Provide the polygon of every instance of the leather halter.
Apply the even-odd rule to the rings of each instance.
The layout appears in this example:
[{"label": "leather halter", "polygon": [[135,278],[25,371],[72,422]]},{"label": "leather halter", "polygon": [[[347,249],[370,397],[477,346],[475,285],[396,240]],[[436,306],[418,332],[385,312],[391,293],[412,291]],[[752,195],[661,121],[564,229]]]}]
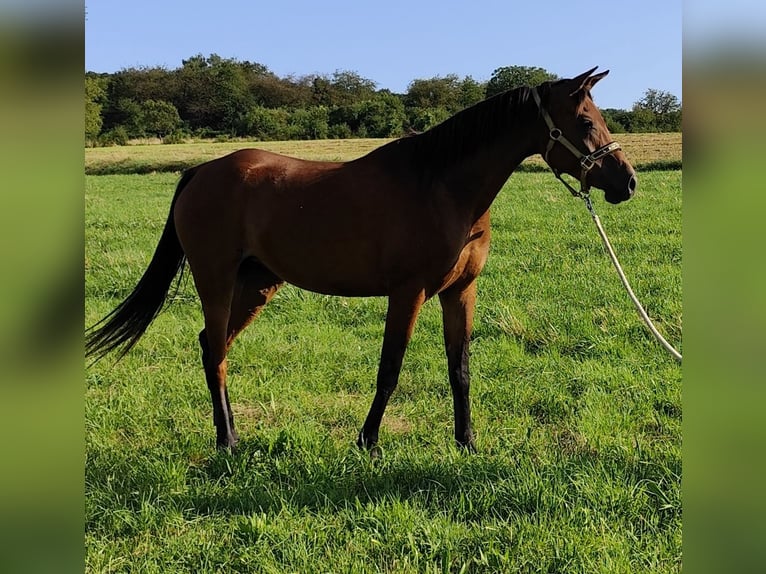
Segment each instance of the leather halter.
[{"label": "leather halter", "polygon": [[[550,139],[545,152],[544,158],[556,177],[566,186],[575,197],[586,198],[589,192],[589,187],[586,182],[587,173],[601,159],[621,149],[621,145],[615,141],[601,147],[589,154],[584,154],[564,136],[562,131],[555,126],[548,112],[542,105],[540,96],[536,88],[532,88],[532,94],[540,112],[548,127]],[[581,169],[580,184],[580,191],[576,190],[561,177],[561,172],[551,166],[548,157],[551,150],[557,142],[567,148],[580,162]]]}]

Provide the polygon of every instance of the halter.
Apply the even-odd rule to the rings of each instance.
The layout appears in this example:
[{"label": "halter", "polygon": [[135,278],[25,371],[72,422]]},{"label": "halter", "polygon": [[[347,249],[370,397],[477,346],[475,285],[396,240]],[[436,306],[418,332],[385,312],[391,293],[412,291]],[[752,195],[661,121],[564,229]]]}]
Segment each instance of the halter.
[{"label": "halter", "polygon": [[[584,154],[565,137],[560,129],[556,127],[547,111],[543,108],[539,94],[536,88],[532,88],[532,93],[535,101],[549,129],[550,139],[543,157],[555,175],[569,190],[573,196],[583,198],[589,206],[589,187],[586,181],[588,171],[593,168],[596,162],[622,148],[618,142],[612,142],[601,147],[588,155]],[[552,167],[547,158],[556,141],[564,146],[580,161],[581,171],[579,191],[574,188],[561,177],[560,171]]]}]

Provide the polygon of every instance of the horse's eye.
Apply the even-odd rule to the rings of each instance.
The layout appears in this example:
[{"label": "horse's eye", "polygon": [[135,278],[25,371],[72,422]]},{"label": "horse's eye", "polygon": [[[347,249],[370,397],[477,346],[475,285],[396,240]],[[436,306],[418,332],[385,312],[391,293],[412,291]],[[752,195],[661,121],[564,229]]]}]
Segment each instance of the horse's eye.
[{"label": "horse's eye", "polygon": [[592,121],[590,119],[584,118],[582,120],[582,125],[584,130],[588,132],[592,131],[594,129],[594,125]]}]

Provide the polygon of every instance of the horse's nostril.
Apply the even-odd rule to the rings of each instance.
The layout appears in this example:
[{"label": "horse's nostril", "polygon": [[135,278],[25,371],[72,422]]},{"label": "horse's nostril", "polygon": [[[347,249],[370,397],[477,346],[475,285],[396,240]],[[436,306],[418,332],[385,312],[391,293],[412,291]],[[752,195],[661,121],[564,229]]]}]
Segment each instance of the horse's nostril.
[{"label": "horse's nostril", "polygon": [[628,182],[628,190],[631,197],[634,193],[636,189],[637,185],[637,180],[635,176],[633,176],[635,175],[631,176]]}]

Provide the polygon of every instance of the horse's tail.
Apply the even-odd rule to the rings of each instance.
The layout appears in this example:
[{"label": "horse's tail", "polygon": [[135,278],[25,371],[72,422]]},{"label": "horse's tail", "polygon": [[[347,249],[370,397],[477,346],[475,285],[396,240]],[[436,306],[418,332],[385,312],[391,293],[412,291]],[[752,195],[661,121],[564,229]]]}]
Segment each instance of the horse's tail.
[{"label": "horse's tail", "polygon": [[188,184],[196,172],[196,167],[184,172],[178,184],[172,200],[169,215],[152,259],[142,277],[129,296],[104,318],[90,328],[86,334],[85,345],[86,356],[98,359],[115,350],[120,349],[118,359],[122,358],[140,339],[150,324],[162,309],[173,281],[183,268],[186,259],[176,233],[173,212],[176,201],[184,187]]}]

